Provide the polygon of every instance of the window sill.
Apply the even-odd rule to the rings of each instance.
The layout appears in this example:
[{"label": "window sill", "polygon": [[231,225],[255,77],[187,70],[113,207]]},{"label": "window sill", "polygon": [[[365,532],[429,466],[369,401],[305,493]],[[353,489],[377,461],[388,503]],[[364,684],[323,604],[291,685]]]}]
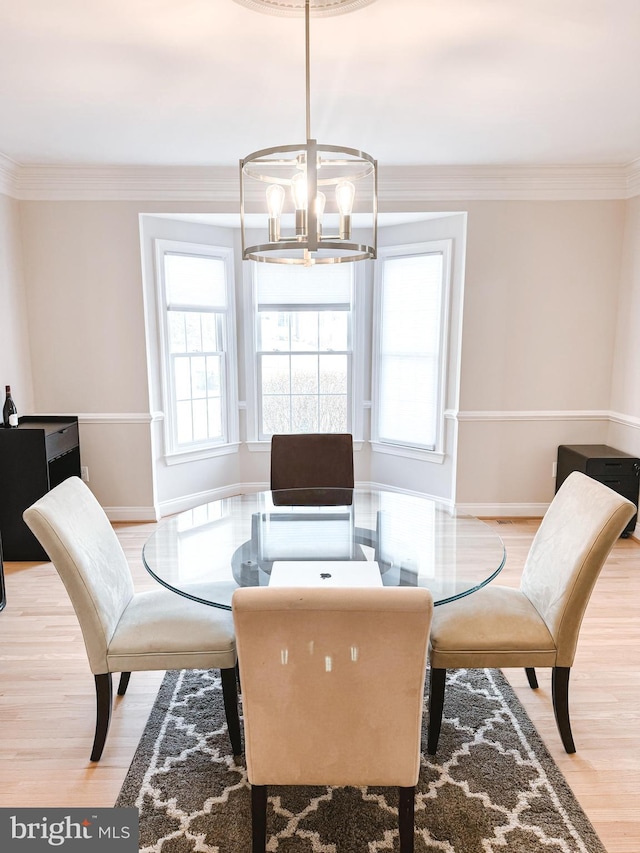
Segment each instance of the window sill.
[{"label": "window sill", "polygon": [[388,444],[380,442],[372,441],[371,446],[372,451],[375,452],[433,463],[438,464],[443,464],[446,455],[442,452],[423,449],[409,446]]},{"label": "window sill", "polygon": [[[271,440],[265,441],[247,441],[246,444],[247,449],[251,452],[270,452],[271,448]],[[363,440],[353,440],[353,448],[354,452],[359,452],[363,447],[365,443]]]},{"label": "window sill", "polygon": [[179,464],[192,462],[237,453],[239,448],[239,442],[190,450],[180,451],[165,455],[165,463],[169,466]]}]

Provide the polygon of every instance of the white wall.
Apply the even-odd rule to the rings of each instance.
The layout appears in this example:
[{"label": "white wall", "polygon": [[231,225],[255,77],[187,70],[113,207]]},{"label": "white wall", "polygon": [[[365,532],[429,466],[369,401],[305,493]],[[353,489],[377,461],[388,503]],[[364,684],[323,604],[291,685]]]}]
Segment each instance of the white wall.
[{"label": "white wall", "polygon": [[621,201],[557,202],[479,202],[467,204],[468,224],[457,474],[457,503],[479,512],[542,512],[554,494],[555,481],[551,474],[559,443],[606,443],[618,309],[618,299],[626,204]]},{"label": "white wall", "polygon": [[613,364],[611,406],[616,419],[610,424],[607,443],[624,451],[640,457],[640,196],[627,201],[622,264],[621,283],[617,317],[616,338]]},{"label": "white wall", "polygon": [[22,249],[20,233],[20,206],[18,202],[0,193],[0,316],[1,320],[0,367],[0,400],[4,401],[4,386],[9,384],[20,415],[33,413],[33,392],[28,328],[22,260]]},{"label": "white wall", "polygon": [[[476,201],[419,205],[419,210],[468,213],[457,466],[454,485],[457,503],[487,511],[498,506],[526,512],[544,507],[554,493],[551,467],[559,443],[614,442],[606,414],[612,405],[640,417],[637,331],[629,316],[640,298],[638,235],[640,203],[618,201]],[[188,476],[172,472],[160,475],[161,491],[154,479],[154,460],[158,454],[147,364],[139,232],[139,213],[215,212],[215,204],[190,203],[23,201],[2,201],[2,264],[9,255],[10,276],[0,283],[3,305],[12,319],[4,324],[18,329],[12,378],[21,410],[80,414],[83,463],[90,468],[92,488],[114,517],[151,517],[161,501],[174,499],[179,492],[220,488],[240,482],[261,483],[268,477],[268,454],[247,452],[215,461],[211,468],[195,467]],[[401,468],[393,457],[368,464],[367,454],[356,455],[357,479],[404,483],[406,488],[429,492],[432,488],[410,461]],[[30,365],[20,301],[20,241],[22,246],[33,376],[33,399],[24,405],[21,385],[29,389]],[[623,299],[619,316],[617,304],[624,245]],[[400,209],[387,198],[383,210]],[[609,393],[614,376],[614,403]]]},{"label": "white wall", "polygon": [[42,202],[21,202],[23,255],[33,367],[34,405],[37,412],[51,414],[77,414],[80,418],[81,462],[89,468],[90,485],[103,506],[110,509],[114,518],[155,518],[148,390],[137,204],[124,202]]}]

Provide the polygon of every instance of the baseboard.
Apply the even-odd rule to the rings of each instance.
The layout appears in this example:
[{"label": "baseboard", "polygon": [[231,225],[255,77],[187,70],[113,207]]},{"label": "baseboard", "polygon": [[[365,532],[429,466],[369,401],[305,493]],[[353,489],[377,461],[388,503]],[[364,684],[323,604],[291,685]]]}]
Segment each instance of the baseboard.
[{"label": "baseboard", "polygon": [[104,511],[111,522],[154,522],[159,520],[159,516],[154,507],[103,507]]},{"label": "baseboard", "polygon": [[456,504],[456,510],[460,513],[482,518],[501,518],[518,517],[522,518],[526,517],[539,518],[543,517],[549,505],[548,503],[502,503],[498,504],[480,503]]},{"label": "baseboard", "polygon": [[230,485],[188,495],[162,502],[157,505],[160,518],[190,509],[203,504],[227,498],[253,490],[246,484],[232,484]]}]

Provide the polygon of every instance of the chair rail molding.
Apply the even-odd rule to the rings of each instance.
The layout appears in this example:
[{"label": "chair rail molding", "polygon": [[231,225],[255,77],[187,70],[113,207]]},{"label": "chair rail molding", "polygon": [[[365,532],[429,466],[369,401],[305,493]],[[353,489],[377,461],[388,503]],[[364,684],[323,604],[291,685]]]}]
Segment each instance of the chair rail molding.
[{"label": "chair rail molding", "polygon": [[496,410],[478,411],[458,411],[446,410],[445,417],[456,420],[469,422],[476,421],[556,421],[579,420],[587,421],[600,420],[612,420],[612,412],[605,410],[518,410],[511,411],[507,410],[501,411]]}]

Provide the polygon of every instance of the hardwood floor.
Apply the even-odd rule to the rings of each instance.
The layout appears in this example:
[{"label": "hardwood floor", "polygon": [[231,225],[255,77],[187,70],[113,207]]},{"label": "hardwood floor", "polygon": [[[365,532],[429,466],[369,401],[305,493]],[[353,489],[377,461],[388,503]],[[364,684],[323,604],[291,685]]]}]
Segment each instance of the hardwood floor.
[{"label": "hardwood floor", "polygon": [[[37,806],[113,806],[164,673],[133,673],[126,697],[117,699],[103,759],[95,766],[88,761],[94,730],[94,689],[78,625],[61,581],[50,563],[7,563],[5,569],[8,603],[0,618],[0,807]],[[530,690],[523,670],[505,671],[547,746],[610,853],[638,853],[640,849],[640,543],[620,539],[600,576],[584,620],[570,687],[572,726],[578,752],[570,757],[563,750],[553,717],[549,671],[539,670],[540,689]],[[504,539],[509,558],[498,582],[517,586],[520,572],[539,520],[487,520]],[[136,588],[153,588],[154,582],[141,565],[141,546],[156,526],[152,524],[117,524],[116,529],[132,567]]]}]

